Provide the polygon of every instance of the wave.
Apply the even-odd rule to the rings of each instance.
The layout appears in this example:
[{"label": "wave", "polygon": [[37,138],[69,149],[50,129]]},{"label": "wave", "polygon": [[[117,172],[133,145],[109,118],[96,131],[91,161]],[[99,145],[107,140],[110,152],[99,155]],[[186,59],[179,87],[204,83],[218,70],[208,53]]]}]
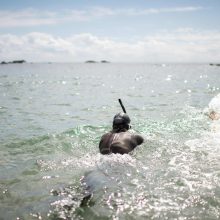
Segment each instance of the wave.
[{"label": "wave", "polygon": [[[205,219],[211,216],[218,220],[219,195],[219,165],[218,150],[219,142],[210,133],[210,121],[201,109],[186,106],[182,111],[176,113],[173,118],[156,121],[151,120],[141,121],[134,117],[135,130],[143,135],[147,141],[129,155],[120,155],[114,154],[106,156],[99,153],[98,144],[102,134],[110,130],[110,126],[79,126],[57,134],[46,135],[34,138],[15,141],[4,145],[12,156],[17,159],[21,156],[31,156],[35,162],[32,169],[25,170],[23,177],[32,179],[36,189],[42,191],[39,187],[47,186],[50,193],[45,200],[40,200],[41,205],[49,203],[51,210],[49,219],[118,219],[136,218],[141,219],[166,219],[197,216],[201,219]],[[82,202],[83,198],[90,194],[92,195],[87,204],[83,207]],[[19,179],[19,185],[25,184],[23,180]],[[37,168],[37,172],[31,172]]]}]

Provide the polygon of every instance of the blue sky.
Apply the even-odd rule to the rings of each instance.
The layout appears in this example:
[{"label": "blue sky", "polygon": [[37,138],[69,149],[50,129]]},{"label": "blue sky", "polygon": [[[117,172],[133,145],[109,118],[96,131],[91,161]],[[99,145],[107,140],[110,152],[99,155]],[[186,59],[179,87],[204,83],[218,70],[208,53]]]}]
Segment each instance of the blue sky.
[{"label": "blue sky", "polygon": [[109,1],[93,0],[61,0],[10,0],[4,1],[0,0],[0,60],[23,59],[33,62],[45,62],[49,61],[60,62],[80,62],[89,59],[99,60],[104,59],[116,62],[215,62],[220,61],[220,0],[214,0],[113,0]]}]

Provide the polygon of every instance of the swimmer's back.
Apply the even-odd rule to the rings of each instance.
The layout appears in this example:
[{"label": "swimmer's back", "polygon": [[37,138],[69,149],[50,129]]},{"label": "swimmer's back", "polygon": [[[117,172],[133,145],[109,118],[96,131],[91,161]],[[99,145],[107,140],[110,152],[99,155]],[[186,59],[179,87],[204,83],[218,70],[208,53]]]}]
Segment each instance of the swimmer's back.
[{"label": "swimmer's back", "polygon": [[135,134],[131,134],[130,132],[126,131],[125,132],[121,132],[117,133],[109,132],[103,135],[100,142],[99,147],[101,153],[104,154],[114,153],[118,153],[122,154],[131,152],[134,148],[144,142],[142,136]]}]

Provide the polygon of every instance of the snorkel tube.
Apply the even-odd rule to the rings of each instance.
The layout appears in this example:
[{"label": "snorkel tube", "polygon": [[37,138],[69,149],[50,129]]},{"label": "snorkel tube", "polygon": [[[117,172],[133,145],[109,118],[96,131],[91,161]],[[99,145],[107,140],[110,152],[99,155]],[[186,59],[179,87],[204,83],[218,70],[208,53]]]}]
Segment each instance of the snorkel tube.
[{"label": "snorkel tube", "polygon": [[[130,124],[130,120],[129,116],[128,116],[125,108],[121,100],[122,99],[118,99],[119,102],[123,111],[123,113],[120,113],[118,114],[121,115],[122,114],[122,116],[121,117],[125,118],[122,120],[126,121],[127,125],[128,124],[128,128],[126,129],[130,129],[131,127],[129,124]],[[124,113],[124,115],[123,114]]]},{"label": "snorkel tube", "polygon": [[126,113],[125,107],[124,106],[121,100],[122,99],[118,99],[119,102],[121,106],[124,113]]}]

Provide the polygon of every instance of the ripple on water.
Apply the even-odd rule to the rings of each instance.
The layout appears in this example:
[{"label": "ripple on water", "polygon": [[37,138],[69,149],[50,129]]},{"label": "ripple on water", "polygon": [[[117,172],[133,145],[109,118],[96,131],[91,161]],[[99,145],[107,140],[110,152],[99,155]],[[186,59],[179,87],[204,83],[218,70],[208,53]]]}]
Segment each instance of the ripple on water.
[{"label": "ripple on water", "polygon": [[[175,119],[168,122],[159,122],[151,123],[151,128],[139,124],[138,129],[142,126],[142,132],[147,132],[149,140],[144,145],[140,146],[140,150],[132,155],[115,155],[105,156],[98,154],[87,154],[79,158],[74,158],[63,161],[63,166],[72,169],[80,169],[84,174],[82,181],[83,187],[85,191],[80,192],[78,198],[74,204],[70,200],[68,203],[68,196],[58,202],[55,206],[59,214],[64,217],[71,216],[75,218],[92,219],[102,218],[111,219],[125,219],[129,218],[148,219],[167,219],[194,218],[195,216],[199,219],[218,219],[220,215],[219,206],[220,202],[219,191],[220,193],[219,156],[219,142],[218,135],[213,136],[213,133],[207,131],[207,123],[201,127],[205,119],[201,112],[190,109],[191,112],[185,111],[181,112]],[[93,194],[87,206],[80,207],[82,196],[92,192]],[[198,130],[200,133],[200,137],[193,139],[189,136],[181,137],[183,131],[194,133],[196,138]],[[70,191],[69,194],[71,198],[75,192]],[[168,139],[167,135],[167,131],[170,135]],[[180,137],[176,131],[179,131]],[[155,131],[159,132],[155,135]],[[175,132],[175,136],[171,135]]]},{"label": "ripple on water", "polygon": [[[42,197],[27,195],[22,201],[33,200],[33,204],[47,205],[51,204],[53,211],[48,214],[53,219],[61,218],[66,219],[126,219],[130,218],[143,219],[179,219],[184,218],[213,219],[219,219],[220,188],[219,159],[219,139],[218,132],[207,131],[208,124],[200,111],[194,108],[186,107],[187,108],[177,113],[174,118],[161,121],[153,121],[137,122],[136,127],[146,138],[146,142],[130,155],[120,155],[114,154],[107,156],[99,154],[97,148],[100,136],[107,131],[109,127],[80,126],[61,133],[10,143],[3,146],[10,154],[17,153],[16,157],[22,154],[22,150],[24,155],[32,155],[37,161],[37,167],[25,168],[20,172],[23,178],[33,182],[32,193],[40,194],[38,190],[34,191],[34,187],[43,188],[41,192]],[[92,192],[93,194],[87,206],[82,206],[82,198]],[[10,186],[17,185],[27,187],[24,180]],[[49,192],[50,196],[45,196]]]}]

